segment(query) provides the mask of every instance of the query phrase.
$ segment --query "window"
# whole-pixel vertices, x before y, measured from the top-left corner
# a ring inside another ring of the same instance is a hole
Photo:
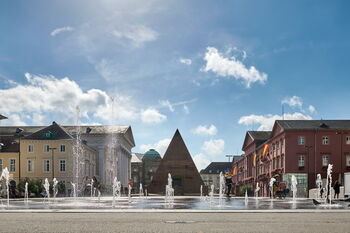
[[[304,155],[299,155],[298,160],[298,167],[304,167],[305,163],[305,159]]]
[[[44,152],[49,152],[50,148],[50,146],[48,145],[44,145]]]
[[[329,144],[329,140],[328,136],[323,136],[322,139],[322,144],[324,145],[328,145]]]
[[[350,136],[346,136],[346,144],[350,144]]]
[[[2,172],[3,168],[3,161],[4,160],[0,159],[0,172]]]
[[[65,172],[66,170],[66,160],[59,160],[59,164],[60,172]]]
[[[10,172],[15,172],[16,168],[16,160],[14,159],[10,159]]]
[[[305,137],[303,136],[299,136],[298,139],[298,145],[304,145],[305,143]]]
[[[43,161],[43,168],[44,172],[50,172],[50,160],[46,159],[44,160]]]
[[[33,145],[28,145],[28,152],[32,153],[33,151]]]
[[[27,172],[33,172],[34,169],[34,165],[33,160],[27,160]]]
[[[346,166],[350,167],[350,155],[346,155]]]
[[[329,156],[327,155],[323,155],[322,158],[322,164],[324,167],[328,166],[329,162]]]
[[[60,152],[65,152],[66,150],[66,149],[65,145],[60,145]]]

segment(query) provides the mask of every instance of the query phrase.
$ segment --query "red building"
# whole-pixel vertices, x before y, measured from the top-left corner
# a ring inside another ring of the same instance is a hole
[[[242,148],[245,153],[241,163],[234,163],[233,167],[234,173],[233,181],[238,188],[242,185],[246,185],[253,191],[256,187],[257,182],[260,188],[259,196],[269,196],[269,189],[268,185],[269,181],[272,177],[276,178],[277,183],[284,182],[289,188],[291,176],[295,175],[298,181],[298,196],[308,196],[308,190],[315,187],[315,182],[318,172],[325,179],[328,164],[333,164],[333,181],[338,180],[343,183],[344,172],[350,172],[350,120],[277,120],[274,125],[272,131],[247,131]]]

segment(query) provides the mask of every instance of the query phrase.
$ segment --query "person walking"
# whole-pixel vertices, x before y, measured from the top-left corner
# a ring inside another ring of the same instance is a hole
[[[225,182],[227,187],[227,191],[226,193],[227,197],[230,197],[230,193],[232,188],[232,175],[227,172],[226,171],[225,178]]]
[[[337,180],[334,185],[333,188],[335,193],[334,194],[334,199],[339,199],[340,188],[340,184],[339,184],[338,180]]]

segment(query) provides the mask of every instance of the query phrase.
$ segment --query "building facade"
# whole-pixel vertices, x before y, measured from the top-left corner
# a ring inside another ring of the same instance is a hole
[[[350,172],[350,120],[277,120],[274,125],[272,131],[247,131],[242,149],[245,152],[243,162],[234,163],[233,167],[234,175],[233,181],[237,186],[244,185],[250,186],[252,190],[256,188],[257,182],[260,188],[259,195],[264,196],[269,196],[269,181],[273,176],[278,183],[283,182],[289,190],[290,188],[292,174],[296,176],[298,183],[298,196],[307,198],[309,189],[315,188],[316,175],[320,173],[325,183],[328,164],[333,164],[333,181],[337,180],[342,184],[344,181],[344,173]]]
[[[53,122],[53,124],[34,133],[23,137],[21,139],[17,145],[17,152],[6,152],[7,148],[3,147],[0,153],[0,167],[1,171],[4,167],[8,167],[10,173],[11,179],[17,183],[22,179],[28,178],[33,179],[43,180],[47,177],[50,181],[54,178],[66,185],[67,190],[71,189],[70,183],[74,182],[73,165],[73,148],[75,145],[75,139],[61,127],[57,123]],[[96,176],[97,151],[90,147],[82,143],[82,159],[83,163],[80,166],[80,175],[83,177],[91,177]]]
[[[201,170],[200,173],[201,176],[205,186],[210,189],[211,185],[214,185],[215,190],[218,190],[220,186],[219,187],[220,181],[220,172],[221,172],[225,175],[226,172],[231,173],[232,166],[232,162],[211,162],[206,168]]]
[[[102,184],[112,185],[114,177],[117,177],[125,188],[127,185],[131,176],[131,150],[135,145],[131,128],[130,126],[61,126],[63,130],[74,138],[76,138],[79,132],[83,146],[91,148],[97,153],[95,165],[86,165],[88,166],[96,166],[96,176]],[[2,151],[9,153],[18,153],[18,158],[22,159],[22,152],[27,156],[29,153],[27,147],[30,143],[34,143],[38,147],[45,145],[44,139],[40,141],[43,145],[36,144],[39,142],[29,142],[32,139],[25,138],[45,128],[44,126],[2,126],[0,129],[0,143],[4,144]],[[60,148],[59,142],[54,145],[49,145],[50,147],[59,149],[54,150],[54,154],[61,155],[64,154],[59,152]],[[17,176],[13,173],[16,177],[21,178],[23,173],[21,168]],[[69,145],[66,146],[67,154],[72,152]],[[19,145],[25,143],[28,145],[21,147]],[[48,155],[51,153],[43,152],[43,155]],[[8,156],[14,156],[14,154],[9,154]],[[2,162],[7,164],[7,160]]]
[[[162,159],[160,155],[156,150],[152,149],[150,149],[144,154],[137,153],[133,154],[132,163],[132,171],[133,189],[138,193],[139,189],[141,183],[145,191],[151,183],[153,177],[157,170]]]

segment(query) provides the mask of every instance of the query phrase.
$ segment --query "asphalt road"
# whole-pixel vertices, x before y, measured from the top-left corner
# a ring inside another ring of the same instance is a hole
[[[0,213],[0,232],[108,232],[221,232],[284,232],[282,233],[291,232],[350,232],[350,212],[348,213]]]

